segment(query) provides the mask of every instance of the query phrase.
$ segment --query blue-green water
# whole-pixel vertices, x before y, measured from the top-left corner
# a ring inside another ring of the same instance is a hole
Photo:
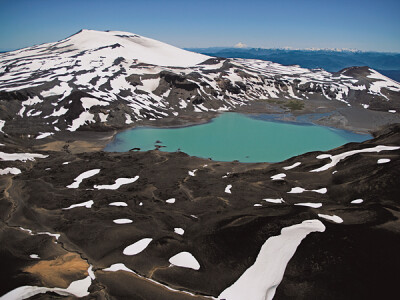
[[[338,147],[349,142],[360,142],[371,138],[371,136],[357,134],[347,131],[309,124],[299,124],[269,121],[259,117],[255,118],[236,113],[226,113],[219,116],[208,123],[194,126],[175,128],[158,128],[140,127],[119,133],[111,143],[106,146],[105,151],[125,152],[133,148],[139,148],[143,151],[155,149],[156,141],[162,141],[157,145],[166,146],[159,150],[170,152],[179,150],[191,155],[221,161],[229,161],[238,160],[242,162],[278,162],[306,152],[321,150],[322,151]]]

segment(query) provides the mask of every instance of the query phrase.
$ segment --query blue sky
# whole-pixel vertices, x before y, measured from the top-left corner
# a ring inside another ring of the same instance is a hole
[[[232,46],[240,41],[252,47],[272,48],[277,47],[311,48],[355,48],[361,50],[400,52],[400,0],[366,0],[362,1],[348,0],[320,0],[316,1],[306,0],[245,1],[173,0],[140,1],[130,0],[67,0],[0,0],[0,50],[10,50],[42,43],[60,40],[82,29],[109,30],[119,30],[131,32],[163,41],[179,47]]]

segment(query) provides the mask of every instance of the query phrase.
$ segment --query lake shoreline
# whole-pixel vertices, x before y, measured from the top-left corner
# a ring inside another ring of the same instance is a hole
[[[311,124],[329,127],[335,129],[342,129],[361,134],[369,134],[374,136],[377,131],[389,124],[400,123],[400,115],[354,107],[349,107],[343,103],[336,101],[314,101],[316,100],[305,101],[305,106],[303,110],[288,111],[282,112],[278,105],[266,105],[265,100],[259,100],[231,110],[230,112],[235,112],[247,115],[259,115],[261,114],[277,116],[276,121],[290,122],[299,123],[297,119],[302,116],[309,115],[329,114],[331,115],[317,119],[310,120]],[[102,151],[115,137],[119,133],[139,127],[164,128],[181,128],[205,124],[210,122],[219,115],[226,112],[185,112],[177,116],[173,116],[155,120],[142,120],[124,128],[120,128],[103,131],[92,131],[89,129],[84,131],[68,132],[60,132],[46,139],[40,140],[30,141],[30,146],[35,149],[47,151],[63,151],[67,148],[74,153]]]
[[[146,151],[157,149],[166,152],[182,151],[192,156],[203,158],[210,158],[215,161],[237,161],[245,163],[271,162],[278,162],[311,151],[326,151],[350,142],[362,142],[371,138],[373,136],[356,134],[349,131],[312,124],[311,120],[319,115],[306,115],[303,119],[297,118],[295,122],[280,121],[280,116],[260,114],[252,115],[234,112],[228,112],[219,115],[215,118],[198,126],[190,126],[169,128],[149,126],[142,126],[119,133],[102,151],[111,152]]]

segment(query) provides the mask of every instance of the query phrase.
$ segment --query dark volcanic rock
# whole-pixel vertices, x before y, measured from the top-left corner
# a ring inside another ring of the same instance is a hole
[[[316,159],[320,152],[308,153],[277,164],[260,164],[223,163],[191,157],[181,152],[165,153],[158,151],[119,153],[94,152],[77,154],[50,152],[48,158],[37,159],[18,176],[3,176],[2,186],[7,192],[2,199],[3,241],[1,263],[11,271],[3,275],[2,294],[21,285],[38,285],[39,275],[21,273],[23,269],[35,263],[28,256],[33,253],[40,254],[41,261],[54,259],[65,253],[79,253],[95,270],[96,280],[92,282],[93,295],[105,285],[108,296],[118,298],[130,298],[157,299],[160,287],[148,278],[176,289],[216,297],[254,263],[262,245],[271,237],[279,235],[282,228],[301,223],[305,220],[320,219],[327,228],[323,233],[310,233],[302,242],[287,267],[283,281],[278,287],[275,299],[376,299],[381,294],[385,299],[397,294],[396,276],[400,261],[396,259],[400,244],[397,221],[399,216],[398,187],[400,175],[400,150],[352,154],[324,172],[309,172],[329,163],[330,159]],[[336,155],[351,151],[374,147],[378,145],[395,146],[400,144],[400,125],[393,125],[376,134],[377,138],[360,144],[351,143],[333,150],[329,154]],[[198,270],[170,266],[169,258],[182,251],[191,252],[202,267]],[[132,256],[122,254],[126,247],[143,238],[154,239],[144,251]],[[133,178],[139,176],[138,180],[114,190],[97,190],[95,185],[112,185],[117,178]],[[101,169],[98,174],[83,180],[77,189],[67,188],[79,174],[92,169]],[[139,274],[101,271],[119,262]],[[299,194],[288,194],[293,187],[302,187],[308,190],[327,188],[327,193],[304,192]],[[91,208],[79,207],[67,210],[63,208],[90,200],[94,202]],[[344,220],[340,225],[317,215],[338,215]],[[61,234],[57,244],[52,243],[50,236],[36,234],[43,231]],[[323,203],[321,208],[313,208],[293,205],[306,202]],[[264,198],[283,198],[285,202],[280,204],[265,202]],[[288,175],[282,180],[273,181],[270,177],[282,172]],[[170,291],[167,298],[185,297],[183,293]],[[115,219],[131,219],[131,224],[114,224]],[[299,166],[289,170],[282,168],[301,161]],[[390,163],[376,164],[380,158],[390,159]],[[127,206],[109,206],[114,202],[125,202]],[[174,232],[174,228],[184,228],[183,236]],[[228,184],[232,184],[231,195],[224,191]],[[351,204],[354,199],[364,199],[362,204]],[[34,235],[28,235],[20,227],[32,230]],[[188,171],[195,169],[195,176],[189,176]],[[38,237],[42,239],[40,246],[35,244]],[[172,204],[165,201],[172,198],[177,200]]]

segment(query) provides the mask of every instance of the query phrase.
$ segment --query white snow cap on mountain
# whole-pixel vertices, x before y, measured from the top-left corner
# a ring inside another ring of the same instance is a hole
[[[241,42],[237,43],[234,47],[235,48],[245,48],[249,47],[245,44]]]
[[[133,33],[117,31],[102,31],[88,30],[84,29],[59,43],[56,47],[63,52],[67,49],[59,47],[67,47],[71,49],[83,51],[87,50],[99,52],[99,54],[103,54],[102,52],[106,51],[107,55],[111,55],[116,58],[121,57],[128,59],[135,59],[139,62],[162,66],[167,66],[186,67],[195,65],[204,61],[211,57],[204,55],[184,50],[153,39],[147,38]]]

